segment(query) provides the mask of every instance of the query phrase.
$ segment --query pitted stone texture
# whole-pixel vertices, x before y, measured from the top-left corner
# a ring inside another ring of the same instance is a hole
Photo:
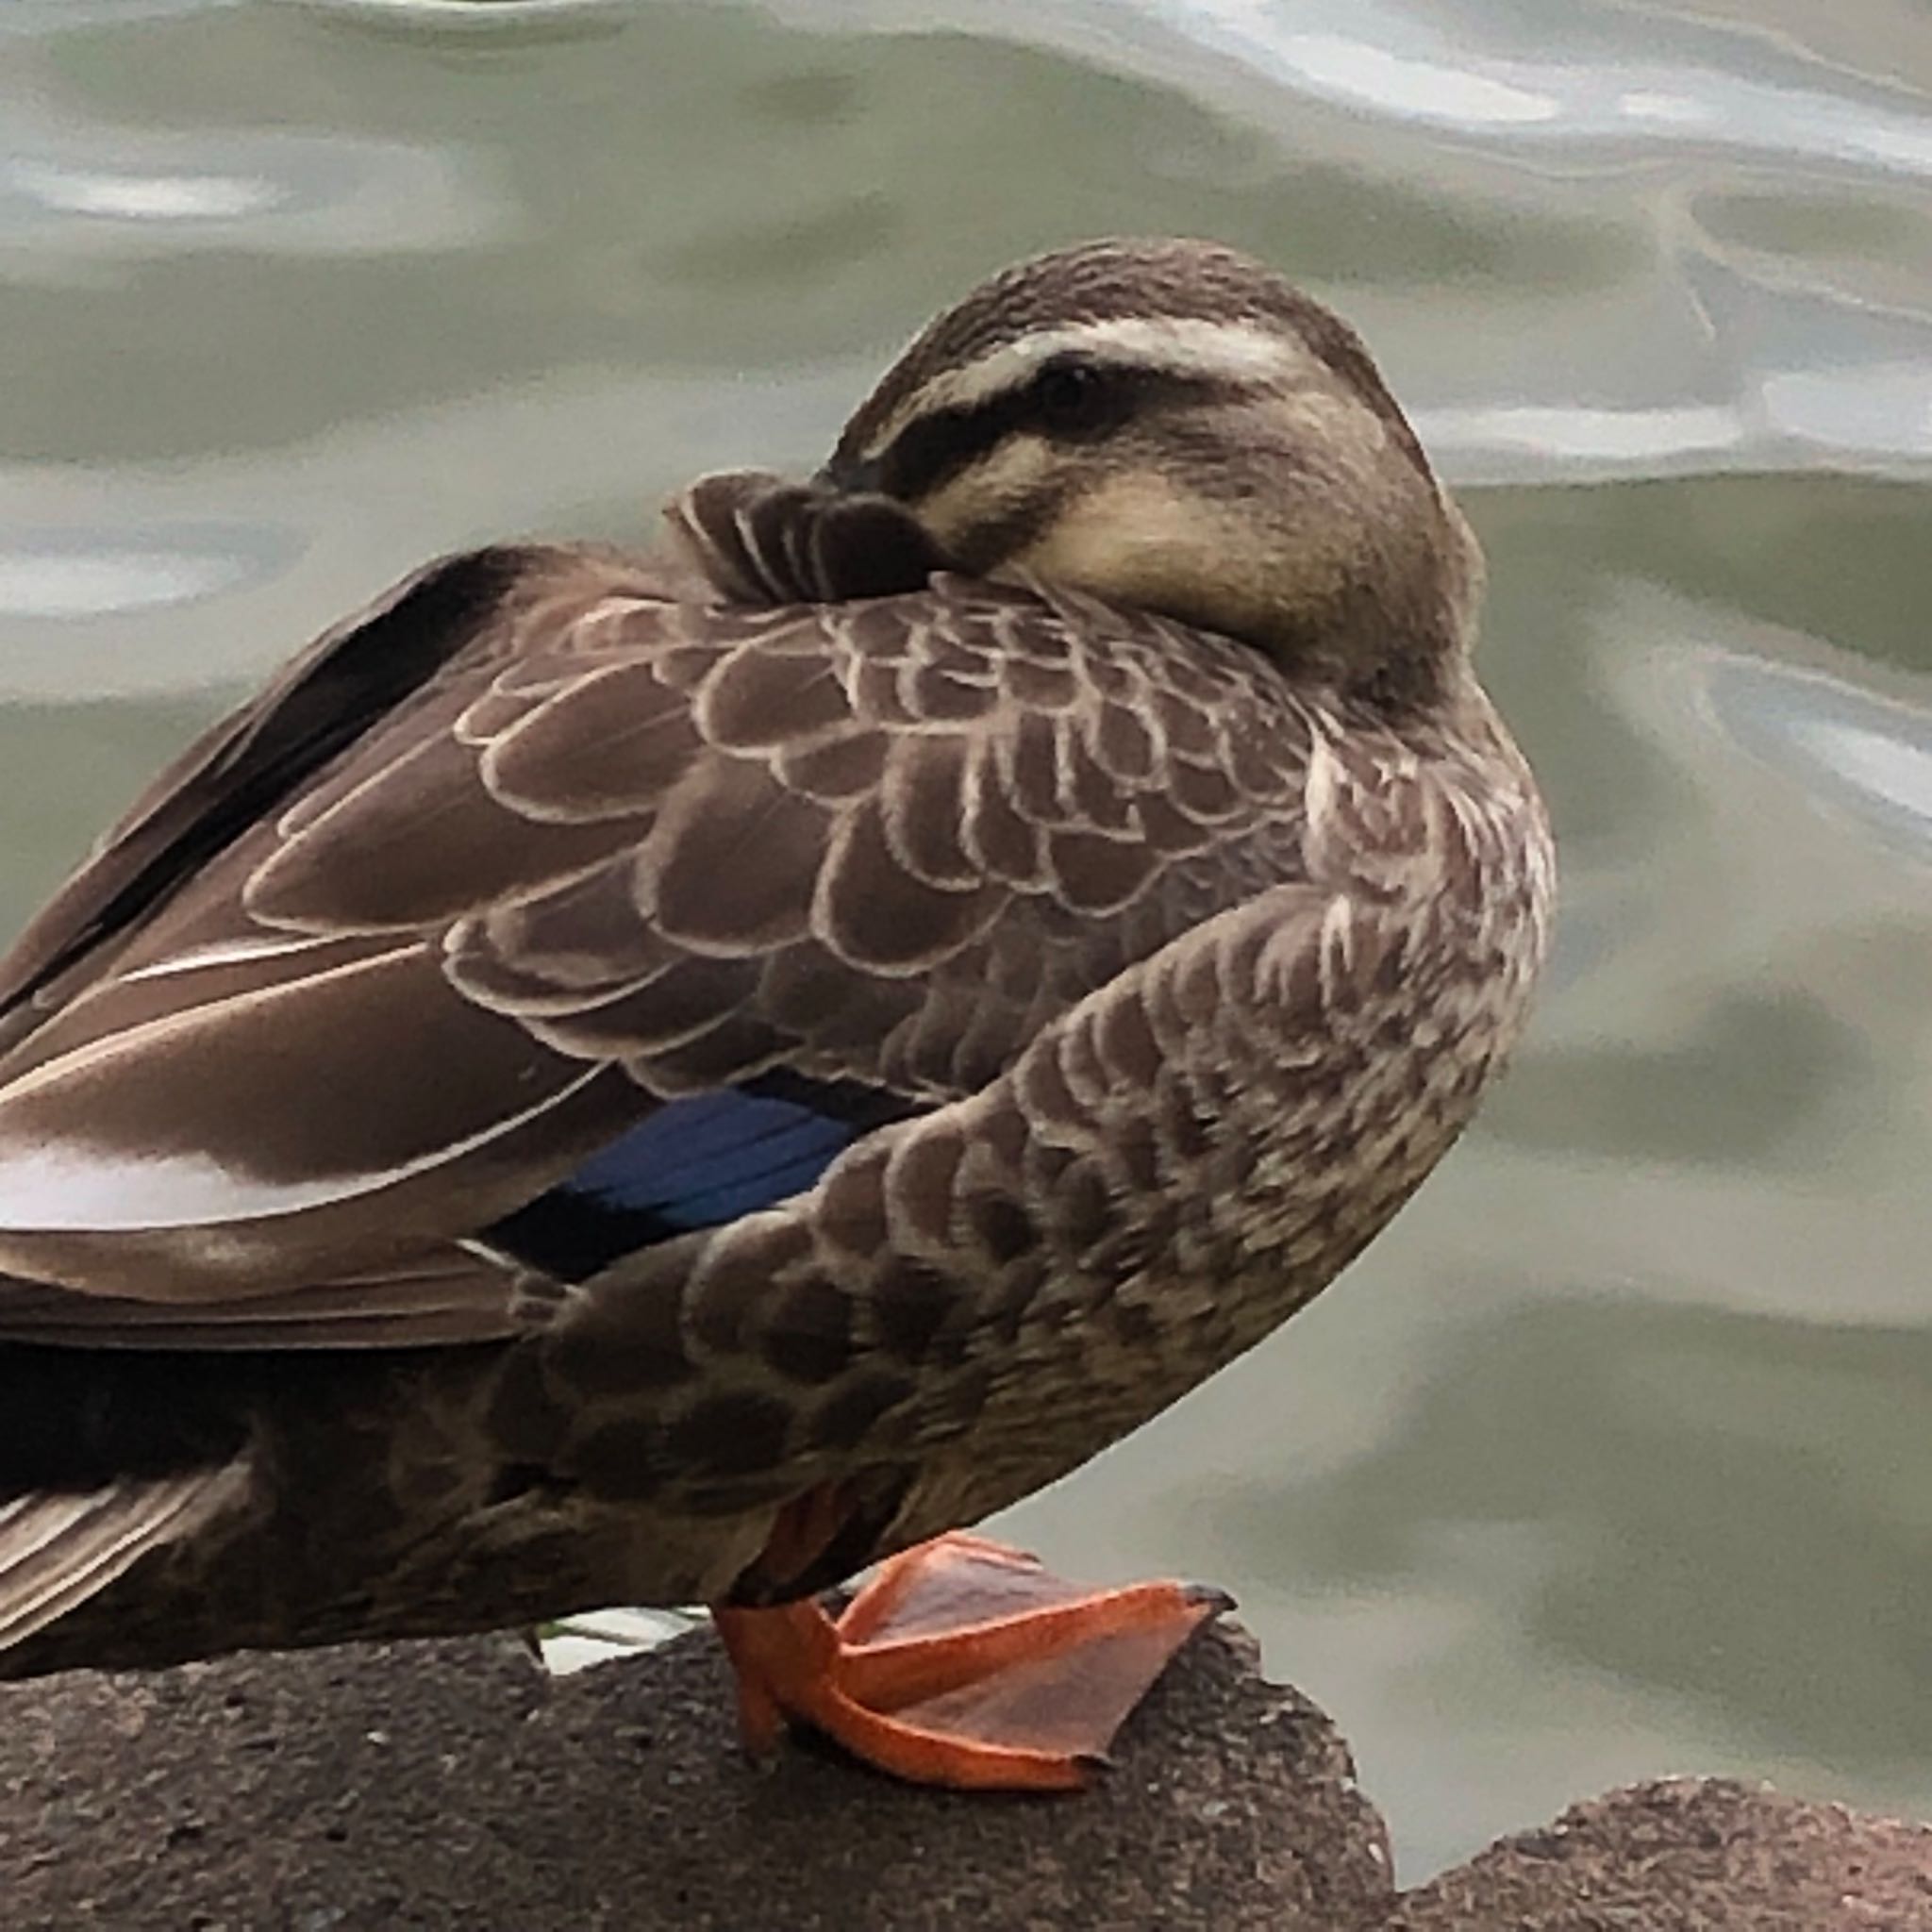
[[[1869,1819],[1724,1780],[1673,1780],[1615,1792],[1500,1843],[1400,1898],[1393,1893],[1382,1821],[1355,1787],[1346,1745],[1311,1704],[1260,1680],[1248,1641],[1224,1623],[1186,1650],[1123,1735],[1115,1766],[1089,1793],[1066,1801],[955,1796],[897,1786],[822,1752],[794,1747],[761,1775],[736,1754],[728,1676],[708,1632],[565,1680],[548,1679],[514,1641],[488,1638],[244,1657],[153,1674],[75,1674],[0,1690],[0,1921],[9,1932],[377,1932],[377,1928],[613,1928],[644,1932],[1932,1932],[1932,1828]]]
[[[390,1928],[625,1928],[625,1932],[925,1932],[925,1928],[1196,1927],[1327,1932],[1374,1917],[1391,1898],[1381,1820],[1355,1789],[1346,1747],[1306,1700],[1260,1681],[1247,1641],[1222,1629],[1196,1641],[1129,1724],[1111,1771],[1072,1801],[953,1795],[903,1788],[822,1753],[793,1748],[762,1775],[737,1754],[727,1673],[708,1631],[642,1657],[551,1681],[508,1640],[478,1639],[236,1658],[152,1675],[75,1675],[0,1690],[0,1890],[8,1932],[88,1926],[107,1932],[390,1932]]]
[[[1377,1932],[1932,1932],[1932,1827],[1859,1816],[1839,1806],[1807,1803],[1726,1779],[1672,1779],[1631,1787],[1574,1807],[1549,1826],[1512,1836],[1406,1896]]]

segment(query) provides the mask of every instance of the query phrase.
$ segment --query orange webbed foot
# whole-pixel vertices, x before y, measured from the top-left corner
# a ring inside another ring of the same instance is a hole
[[[1098,1591],[1056,1578],[1029,1555],[976,1537],[952,1534],[890,1558],[836,1619],[812,1601],[762,1609],[721,1608],[716,1620],[737,1673],[742,1730],[749,1749],[769,1752],[788,1721],[808,1724],[866,1762],[908,1781],[962,1789],[1039,1790],[1076,1789],[1183,1641],[1226,1600],[1168,1581]]]

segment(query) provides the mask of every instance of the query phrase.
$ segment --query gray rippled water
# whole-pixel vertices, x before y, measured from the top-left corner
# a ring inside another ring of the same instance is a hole
[[[1674,1769],[1737,1772],[1885,1808],[1932,1811],[1928,1643],[1932,1286],[1932,22],[1913,0],[1580,0],[1561,9],[1503,0],[804,0],[674,7],[633,0],[9,0],[0,41],[0,915],[22,916],[152,766],[245,680],[426,554],[512,530],[625,535],[685,475],[727,462],[807,463],[898,340],[990,265],[1043,243],[1112,229],[1209,232],[1262,252],[1357,321],[1469,506],[1492,559],[1487,672],[1547,782],[1564,842],[1564,924],[1535,1036],[1477,1131],[1342,1287],[1231,1372],[1009,1524],[1076,1573],[1189,1572],[1232,1587],[1270,1658],[1341,1719],[1413,1875],[1610,1781]]]

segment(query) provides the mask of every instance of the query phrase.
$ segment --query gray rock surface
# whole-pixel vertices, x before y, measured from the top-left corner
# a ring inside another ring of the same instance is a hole
[[[881,1928],[1217,1925],[1324,1932],[1388,1900],[1390,1870],[1380,1819],[1355,1789],[1345,1747],[1311,1705],[1262,1683],[1246,1644],[1221,1635],[1200,1641],[1136,1715],[1110,1774],[1074,1799],[987,1798],[915,1790],[802,1748],[761,1775],[735,1751],[731,1695],[722,1655],[705,1631],[641,1657],[553,1680],[509,1639],[392,1645],[228,1660],[155,1675],[74,1676],[0,1690],[0,1920],[8,1930],[75,1926],[356,1932],[392,1927],[730,1928]]]
[[[1922,1932],[1932,1927],[1932,1827],[1862,1817],[1840,1806],[1808,1804],[1728,1779],[1670,1779],[1633,1787],[1575,1806],[1548,1826],[1512,1836],[1406,1896],[1377,1932],[1464,1932],[1464,1928],[1563,1928],[1563,1932]]]
[[[622,1928],[688,1932],[922,1932],[922,1928],[1262,1928],[1274,1932],[1440,1932],[1440,1928],[1782,1932],[1932,1927],[1932,1834],[1717,1782],[1649,1786],[1584,1806],[1398,1899],[1380,1818],[1355,1786],[1346,1747],[1319,1710],[1259,1678],[1247,1640],[1224,1624],[1195,1642],[1128,1725],[1110,1774],[1075,1799],[998,1799],[909,1790],[805,1747],[760,1774],[733,1750],[729,1681],[708,1632],[566,1679],[548,1678],[512,1640],[471,1640],[230,1659],[150,1676],[78,1675],[0,1689],[0,1926],[222,1932],[358,1932],[391,1927]]]

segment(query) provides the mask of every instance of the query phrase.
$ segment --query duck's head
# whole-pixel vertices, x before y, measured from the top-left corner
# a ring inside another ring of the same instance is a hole
[[[990,576],[1029,575],[1247,640],[1291,667],[1393,698],[1432,693],[1465,652],[1481,579],[1480,553],[1357,336],[1330,312],[1251,258],[1206,242],[1112,240],[1059,250],[1004,271],[925,327],[849,422],[819,482],[843,491],[879,491],[906,507],[959,569]]]

